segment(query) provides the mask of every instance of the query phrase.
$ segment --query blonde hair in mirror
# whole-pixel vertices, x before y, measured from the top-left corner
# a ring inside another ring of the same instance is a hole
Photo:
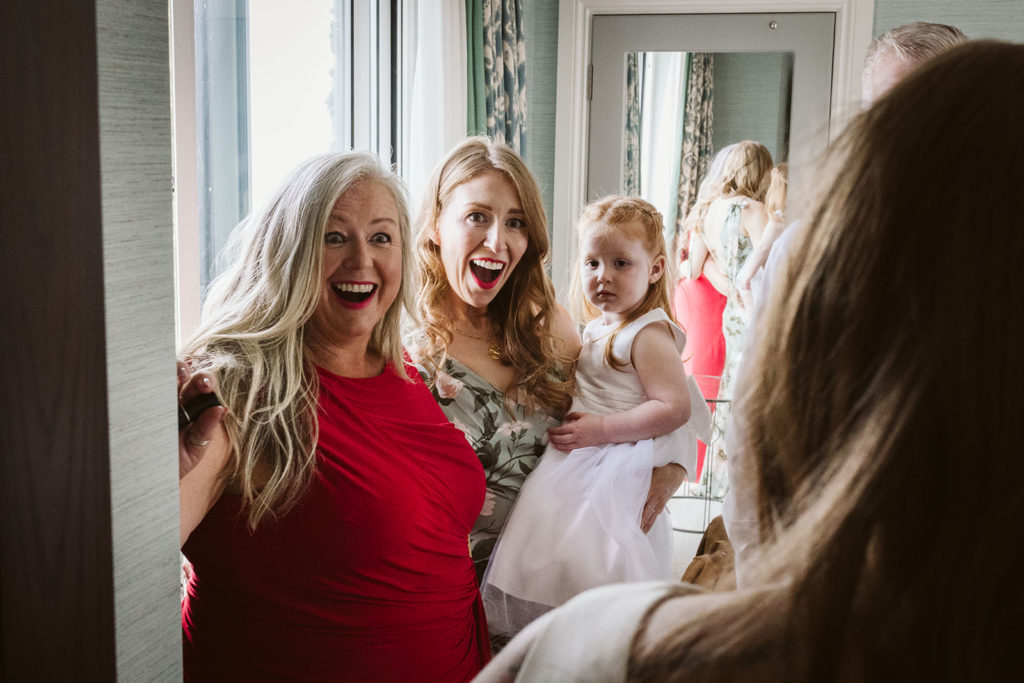
[[[495,326],[502,351],[500,361],[514,368],[515,380],[504,391],[508,400],[519,401],[530,407],[543,406],[559,417],[571,406],[571,384],[567,374],[572,361],[562,350],[562,343],[551,333],[556,304],[553,288],[545,270],[549,246],[546,219],[539,189],[535,180],[519,156],[510,147],[481,136],[468,138],[455,147],[435,169],[417,219],[417,251],[420,279],[416,301],[422,327],[411,339],[410,350],[420,362],[435,371],[447,356],[454,332],[454,322],[447,313],[448,298],[451,292],[438,245],[431,240],[437,223],[455,188],[482,173],[496,170],[512,181],[522,206],[527,238],[526,250],[506,282],[488,306],[487,315]]]
[[[1019,674],[1019,618],[1024,609],[1024,535],[1014,523],[1024,512],[1024,431],[1018,428],[1024,370],[1020,303],[1024,298],[1024,213],[1006,208],[1019,194],[1019,167],[1024,144],[1024,45],[975,40],[945,52],[908,75],[852,122],[834,145],[819,179],[819,192],[796,237],[796,250],[771,293],[753,353],[754,381],[743,398],[753,408],[746,441],[757,475],[765,546],[748,589],[712,596],[698,619],[683,621],[647,653],[635,648],[628,679],[636,682],[759,679],[797,681],[944,680],[1011,680]],[[962,553],[951,549],[951,543],[966,542]]]
[[[195,369],[210,372],[216,376],[221,402],[229,409],[224,422],[234,448],[226,478],[239,486],[251,529],[267,518],[282,515],[299,501],[314,474],[316,463],[318,379],[305,341],[306,325],[314,313],[322,287],[324,242],[328,220],[336,200],[359,182],[376,182],[387,188],[395,202],[401,235],[402,281],[396,299],[372,333],[368,349],[387,360],[401,377],[405,377],[400,324],[403,308],[412,315],[410,260],[412,242],[403,182],[374,155],[363,152],[345,152],[315,156],[298,167],[263,208],[244,219],[232,232],[225,252],[228,268],[211,283],[201,324],[180,351]]]
[[[763,203],[769,185],[773,162],[769,150],[763,145],[755,141],[745,140],[726,147],[716,154],[710,166],[708,175],[699,188],[697,200],[684,221],[685,231],[703,232],[705,219],[711,203],[720,198],[732,196],[744,196]]]
[[[612,352],[613,345],[619,331],[628,324],[648,312],[657,308],[664,310],[671,320],[675,321],[671,304],[672,290],[675,280],[673,262],[668,257],[664,234],[664,221],[661,213],[650,203],[640,198],[612,195],[596,200],[585,207],[577,225],[577,262],[573,276],[570,295],[574,317],[581,322],[586,322],[600,316],[601,312],[588,301],[583,292],[582,279],[582,244],[586,235],[592,232],[616,232],[640,243],[653,261],[660,257],[664,259],[665,267],[660,277],[650,285],[639,306],[627,316],[608,338],[605,346],[604,359],[612,368],[621,369],[628,363],[617,361]]]

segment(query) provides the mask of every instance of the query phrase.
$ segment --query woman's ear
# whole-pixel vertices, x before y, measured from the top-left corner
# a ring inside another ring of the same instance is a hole
[[[664,255],[660,255],[652,262],[649,280],[649,284],[653,284],[657,282],[665,272],[666,260]]]
[[[430,241],[437,246],[440,247],[440,241],[438,224],[438,220],[435,219],[432,227],[430,233]]]

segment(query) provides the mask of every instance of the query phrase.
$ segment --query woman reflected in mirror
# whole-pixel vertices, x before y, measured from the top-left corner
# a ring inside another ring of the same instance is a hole
[[[693,348],[706,343],[713,347],[724,339],[724,354],[717,391],[708,395],[727,400],[731,399],[732,382],[738,365],[750,313],[740,293],[740,272],[745,262],[759,244],[770,217],[764,203],[771,179],[772,159],[769,150],[762,144],[747,140],[723,148],[712,162],[708,177],[699,190],[697,202],[688,214],[684,224],[689,237],[689,278],[694,280],[703,277],[726,299],[721,314],[721,338],[714,337],[712,325],[700,324],[708,333],[707,339],[689,337]],[[705,480],[712,495],[722,496],[727,488],[724,442],[729,419],[728,404],[718,404],[714,416],[710,462],[704,464]],[[699,316],[718,317],[718,308],[708,305],[690,314],[690,321]],[[694,375],[704,374],[704,368],[693,368]]]

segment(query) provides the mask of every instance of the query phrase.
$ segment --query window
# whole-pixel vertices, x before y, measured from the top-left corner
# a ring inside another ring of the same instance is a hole
[[[198,307],[209,283],[219,271],[218,256],[234,226],[251,211],[259,208],[299,162],[314,154],[351,148],[368,149],[396,163],[397,135],[393,104],[399,83],[392,75],[399,56],[397,35],[401,17],[395,0],[304,0],[286,3],[270,0],[173,0],[172,13],[176,150],[176,213],[180,336],[186,336],[198,322]]]

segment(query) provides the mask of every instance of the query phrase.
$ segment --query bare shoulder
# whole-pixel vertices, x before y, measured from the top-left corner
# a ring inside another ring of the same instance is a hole
[[[754,220],[767,223],[768,217],[766,205],[762,202],[751,198],[746,198],[746,204],[742,210],[742,221],[749,221]]]
[[[556,302],[554,306],[551,325],[551,334],[563,342],[568,353],[574,357],[578,355],[582,344],[578,326],[573,320],[567,310],[561,305]]]
[[[637,332],[633,342],[633,352],[635,357],[639,349],[642,352],[653,351],[660,351],[672,355],[676,354],[675,337],[668,321],[659,320],[646,325]]]
[[[643,386],[648,398],[666,398],[677,395],[686,382],[686,374],[674,337],[668,323],[664,321],[658,321],[647,325],[636,333],[631,350],[631,362]]]

